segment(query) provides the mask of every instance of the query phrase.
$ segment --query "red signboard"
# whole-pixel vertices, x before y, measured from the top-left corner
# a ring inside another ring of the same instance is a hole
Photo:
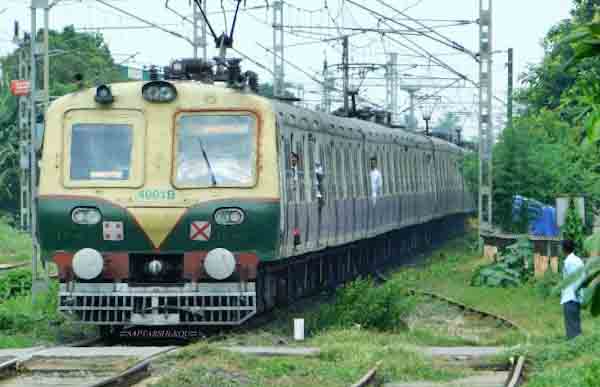
[[[11,92],[14,96],[18,96],[20,97],[29,95],[30,91],[30,82],[26,80],[12,80],[10,86]]]

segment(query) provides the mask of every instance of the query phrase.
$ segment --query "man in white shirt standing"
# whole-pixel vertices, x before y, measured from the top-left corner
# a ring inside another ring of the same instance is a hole
[[[380,172],[377,167],[377,160],[374,156],[370,160],[370,165],[371,169],[370,173],[371,191],[371,196],[373,205],[375,205],[378,197],[382,195],[382,176]]]
[[[566,332],[567,339],[572,339],[581,334],[580,299],[576,293],[576,289],[580,286],[580,281],[575,281],[562,290],[561,295],[561,304],[563,308]],[[563,267],[563,278],[567,278],[577,272],[584,268],[584,262],[574,253],[575,245],[572,240],[564,240],[562,243],[563,250],[566,256]],[[583,272],[581,277],[584,277]]]

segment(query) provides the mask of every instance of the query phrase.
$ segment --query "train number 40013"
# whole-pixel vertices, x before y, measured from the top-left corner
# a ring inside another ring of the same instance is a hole
[[[148,189],[142,190],[137,192],[136,197],[137,200],[152,201],[170,201],[176,199],[176,191],[169,189]]]

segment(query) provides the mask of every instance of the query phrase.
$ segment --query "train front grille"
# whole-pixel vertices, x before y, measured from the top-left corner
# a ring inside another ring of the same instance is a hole
[[[143,325],[239,325],[255,315],[257,311],[256,296],[253,283],[246,283],[243,288],[233,292],[231,287],[239,287],[238,284],[221,284],[229,288],[217,293],[207,287],[194,292],[174,292],[172,288],[157,289],[155,286],[148,291],[138,292],[134,289],[130,288],[128,292],[103,292],[104,288],[93,290],[91,284],[78,291],[67,291],[66,286],[61,285],[59,310],[72,315],[77,322],[86,324],[107,325],[126,325],[130,324]],[[128,286],[121,283],[122,288]]]

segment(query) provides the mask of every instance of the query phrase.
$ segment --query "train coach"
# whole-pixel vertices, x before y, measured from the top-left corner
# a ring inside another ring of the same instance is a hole
[[[262,311],[326,287],[331,287],[406,256],[462,230],[465,218],[475,207],[461,173],[462,148],[443,141],[357,119],[341,118],[261,97],[246,89],[216,83],[185,80],[156,80],[148,82],[127,82],[83,90],[57,99],[47,112],[38,198],[39,237],[44,259],[56,263],[59,275],[59,308],[81,323],[100,325],[107,330],[134,325],[240,325]],[[371,167],[378,170],[381,184],[373,185]]]

